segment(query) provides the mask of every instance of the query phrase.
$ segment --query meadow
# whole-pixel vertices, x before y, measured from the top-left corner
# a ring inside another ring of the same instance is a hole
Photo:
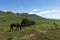
[[[17,14],[13,14],[9,13],[10,14],[1,14],[0,17],[0,40],[60,40],[60,22],[59,20],[50,20],[44,19],[42,18],[38,19],[35,17],[36,18],[32,17],[32,19],[31,19],[30,15],[29,17],[26,18],[30,20],[33,20],[37,23],[34,25],[26,27],[22,27],[22,29],[18,31],[8,32],[7,32],[10,28],[10,24],[13,23],[21,23],[22,19],[26,17],[25,16],[23,17]],[[54,21],[57,25],[57,27],[56,27],[53,25]],[[58,27],[59,29],[57,29]]]

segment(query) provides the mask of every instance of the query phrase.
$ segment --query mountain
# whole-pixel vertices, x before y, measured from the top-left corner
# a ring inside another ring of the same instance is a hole
[[[26,18],[32,20],[41,20],[46,19],[42,17],[35,14],[31,14],[25,13],[20,13],[20,16],[24,18]]]
[[[10,26],[11,23],[21,23],[21,22],[23,18],[26,18],[26,19],[32,20],[38,23],[41,23],[42,21],[45,21],[45,22],[50,20],[52,21],[51,19],[44,18],[35,14],[28,14],[28,13],[14,13],[9,11],[7,12],[0,11],[0,27],[7,27]],[[53,20],[53,21],[55,21]]]
[[[26,18],[30,20],[36,21],[36,22],[41,20],[45,20],[45,18],[43,18],[35,14],[22,13],[14,13],[9,11],[7,12],[0,11],[0,27],[6,27],[10,26],[11,23],[21,23],[21,20],[24,18]]]

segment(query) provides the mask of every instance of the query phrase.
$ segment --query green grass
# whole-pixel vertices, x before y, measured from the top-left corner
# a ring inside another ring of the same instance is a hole
[[[56,27],[60,28],[60,21],[55,21],[50,20],[42,19],[37,20],[37,18],[33,18],[31,19],[32,18],[29,19],[29,17],[27,17],[30,21],[31,20],[36,19],[34,21],[37,23],[35,25],[23,28],[21,28],[23,29],[19,31],[7,32],[9,29],[11,24],[14,23],[21,23],[21,22],[24,17],[20,16],[21,15],[11,14],[6,14],[8,15],[4,14],[5,15],[1,14],[0,17],[0,40],[8,40],[9,38],[13,38],[13,40],[16,36],[17,40],[60,40],[60,30],[57,30],[53,28],[55,28],[53,24],[53,22],[55,22],[58,26]],[[29,34],[34,34],[36,35],[32,37],[28,37],[24,39],[21,39],[21,37],[24,37],[26,35],[31,35]],[[38,32],[37,30],[42,31],[48,31],[50,32],[42,33]],[[55,30],[50,30],[53,29],[54,29]]]

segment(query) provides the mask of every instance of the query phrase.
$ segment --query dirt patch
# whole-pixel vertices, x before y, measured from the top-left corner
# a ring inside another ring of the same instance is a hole
[[[48,31],[44,30],[46,31],[42,30],[35,30],[40,33],[45,33],[50,32]]]
[[[0,38],[7,38],[13,36],[13,34],[11,33],[6,33],[8,32],[4,33],[0,33]]]
[[[30,35],[25,35],[22,37],[20,38],[23,39],[29,38],[35,36],[35,34],[28,34]]]
[[[23,31],[19,31],[15,32],[17,31],[13,32],[5,32],[1,33],[0,31],[0,38],[4,38],[15,37],[22,38],[22,39],[31,37],[36,36],[34,35],[38,32],[34,30],[25,30]]]
[[[6,38],[13,37],[17,37],[23,39],[34,37],[40,33],[45,33],[50,31],[46,31],[38,30],[24,30],[24,31],[12,32],[8,32],[0,33],[0,38]]]

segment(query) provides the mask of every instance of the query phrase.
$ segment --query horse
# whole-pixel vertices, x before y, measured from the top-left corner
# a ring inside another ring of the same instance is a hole
[[[16,27],[15,31],[19,30],[19,27],[21,31],[21,25],[18,23],[14,23],[10,25],[10,30],[8,31],[13,31],[13,28]]]

